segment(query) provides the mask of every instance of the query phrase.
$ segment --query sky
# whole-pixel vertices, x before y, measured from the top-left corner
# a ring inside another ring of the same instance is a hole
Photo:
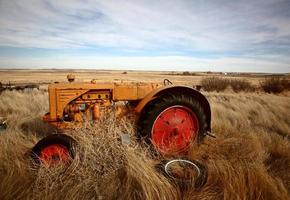
[[[143,0],[51,0],[0,0],[0,69],[8,68],[62,68],[136,70],[179,71],[208,71],[290,73],[290,0]]]

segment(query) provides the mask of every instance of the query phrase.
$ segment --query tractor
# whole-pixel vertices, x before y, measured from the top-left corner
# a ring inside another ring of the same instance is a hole
[[[74,75],[69,74],[67,83],[56,83],[48,85],[49,101],[49,111],[43,118],[44,121],[55,127],[61,132],[77,127],[81,127],[85,123],[100,119],[106,111],[110,110],[114,112],[117,117],[124,116],[129,113],[134,113],[137,129],[137,138],[147,142],[155,150],[163,155],[175,155],[186,151],[192,142],[200,143],[203,139],[211,130],[211,112],[209,103],[203,94],[192,88],[185,86],[172,84],[168,79],[165,79],[163,84],[153,83],[99,83],[93,80],[90,82],[76,82]],[[63,134],[53,134],[44,138],[37,143],[32,150],[32,157],[38,162],[42,162],[54,164],[75,156],[71,148],[76,142],[70,136]]]

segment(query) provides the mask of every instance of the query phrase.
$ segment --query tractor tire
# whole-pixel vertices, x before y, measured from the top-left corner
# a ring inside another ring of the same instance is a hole
[[[168,94],[157,97],[147,105],[145,107],[141,113],[138,123],[138,137],[146,140],[146,143],[152,144],[156,150],[162,154],[167,155],[179,154],[187,149],[191,143],[195,141],[200,142],[205,136],[207,126],[206,119],[206,115],[200,103],[191,96],[178,93],[176,94]]]
[[[76,148],[77,142],[71,137],[67,135],[63,134],[53,134],[48,136],[47,136],[42,139],[35,145],[31,151],[30,157],[32,158],[35,163],[35,164],[39,165],[42,163],[49,167],[54,166],[65,163],[67,163],[73,159],[74,159],[76,152]]]

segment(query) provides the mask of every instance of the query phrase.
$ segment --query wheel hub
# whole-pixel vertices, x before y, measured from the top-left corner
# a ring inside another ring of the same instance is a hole
[[[47,165],[50,166],[58,165],[58,164],[67,162],[69,159],[69,153],[68,149],[64,146],[59,144],[53,144],[44,148],[41,152],[39,157],[42,162]]]
[[[152,140],[155,147],[160,151],[165,154],[170,154],[180,152],[185,150],[197,135],[199,128],[198,121],[197,117],[193,111],[187,107],[178,105],[169,107],[160,113],[153,124],[151,135],[152,133]]]

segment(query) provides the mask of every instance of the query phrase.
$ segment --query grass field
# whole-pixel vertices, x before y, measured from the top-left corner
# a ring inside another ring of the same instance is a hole
[[[49,83],[67,81],[65,76],[69,73],[72,73],[76,75],[76,81],[85,81],[90,82],[93,78],[97,81],[119,81],[123,80],[130,81],[161,82],[166,78],[172,80],[176,84],[184,84],[190,86],[200,84],[200,80],[205,76],[217,76],[221,77],[234,78],[245,79],[249,81],[254,85],[258,85],[259,83],[264,77],[269,76],[269,74],[241,74],[237,73],[232,75],[223,75],[220,73],[213,73],[197,72],[190,75],[184,75],[183,76],[184,72],[175,72],[141,71],[117,71],[95,70],[0,70],[0,82],[5,83],[28,83],[36,83],[45,84]],[[289,79],[289,73],[288,76]]]
[[[290,106],[288,97],[265,94],[243,93],[205,93],[212,106],[213,117],[212,121],[213,131],[218,138],[207,137],[203,144],[190,150],[189,158],[198,160],[208,166],[208,181],[201,190],[196,190],[192,187],[181,188],[169,181],[156,171],[154,167],[158,160],[152,158],[146,148],[142,147],[134,140],[135,130],[130,119],[116,120],[112,115],[98,122],[92,128],[75,130],[69,133],[79,142],[79,150],[76,158],[68,169],[64,167],[49,169],[43,167],[38,170],[31,169],[27,153],[39,139],[55,130],[41,121],[41,117],[48,109],[47,93],[43,91],[30,91],[26,92],[2,92],[0,100],[0,114],[8,116],[8,130],[0,132],[0,199],[285,199],[289,198],[290,188],[290,175],[289,171],[290,163]],[[132,143],[127,147],[121,145],[117,138],[124,132],[132,135]]]

